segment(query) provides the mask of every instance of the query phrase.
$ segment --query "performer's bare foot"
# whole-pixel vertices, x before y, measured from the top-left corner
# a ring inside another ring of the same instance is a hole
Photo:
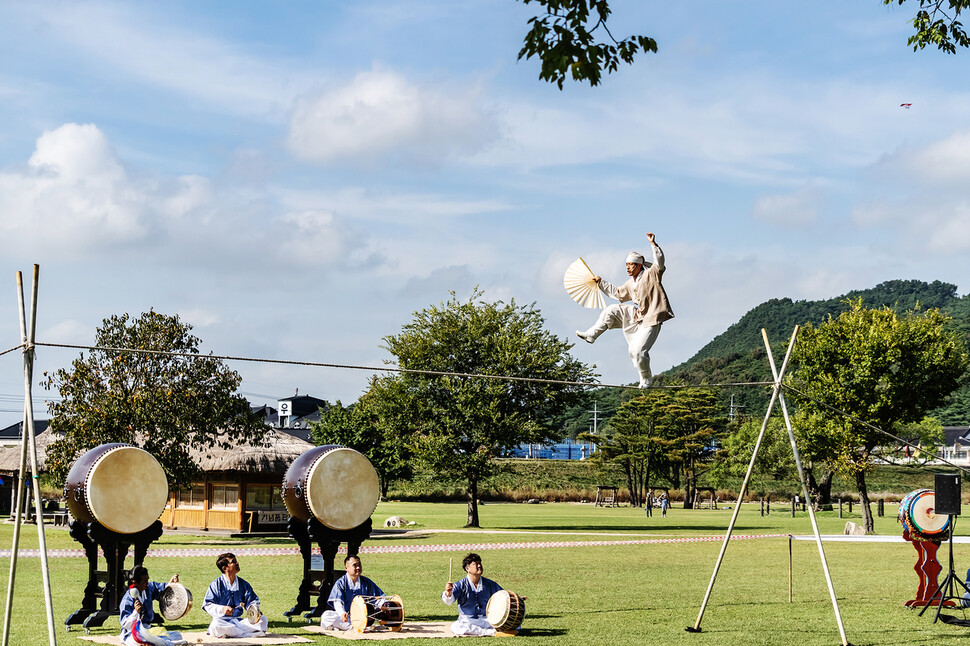
[[[588,334],[577,330],[576,333],[578,337],[582,339],[588,343],[593,344],[595,340],[595,338]]]

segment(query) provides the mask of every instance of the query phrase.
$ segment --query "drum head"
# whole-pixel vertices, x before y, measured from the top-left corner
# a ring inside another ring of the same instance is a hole
[[[131,446],[121,446],[106,453],[94,464],[88,475],[86,485],[87,502],[93,516],[108,529],[120,533],[136,533],[147,528],[161,516],[169,499],[167,479],[161,466],[151,454],[139,448]]]
[[[174,621],[180,619],[188,613],[192,606],[192,597],[191,592],[180,583],[168,583],[159,598],[159,607],[160,613],[165,620],[170,621]]]
[[[349,613],[350,617],[350,622],[354,630],[359,633],[363,633],[365,629],[372,620],[369,616],[369,609],[363,596],[355,596],[352,601]]]
[[[251,604],[247,610],[247,620],[250,624],[255,625],[259,623],[261,618],[261,612],[259,608],[256,604]]]
[[[498,627],[503,625],[508,620],[511,606],[509,592],[506,590],[499,590],[490,597],[486,607],[486,620],[494,627]]]
[[[913,500],[910,506],[910,516],[913,524],[917,531],[926,535],[935,535],[945,530],[949,522],[949,517],[945,515],[935,513],[935,494],[931,491],[927,491],[922,493]]]
[[[369,518],[376,508],[380,495],[379,480],[376,472],[369,460],[362,454],[350,448],[342,447],[324,453],[313,465],[307,475],[307,504],[314,516],[325,526],[337,530],[348,530],[359,526]]]

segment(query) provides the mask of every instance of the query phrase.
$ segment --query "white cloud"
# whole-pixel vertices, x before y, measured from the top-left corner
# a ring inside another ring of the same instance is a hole
[[[95,125],[67,124],[42,134],[25,170],[0,174],[0,231],[17,236],[19,250],[25,246],[47,244],[64,249],[88,245],[108,246],[140,239],[146,235],[148,226],[143,216],[145,196],[133,188],[105,136]]]
[[[891,181],[902,182],[914,187],[921,185],[925,187],[947,187],[966,192],[970,183],[970,130],[959,130],[921,146],[906,145],[885,156],[873,167],[876,174]]]
[[[802,227],[809,225],[817,221],[824,199],[824,193],[811,183],[807,183],[794,192],[785,194],[765,195],[756,199],[753,209],[754,216],[762,221],[789,226]]]
[[[479,150],[495,138],[497,129],[493,118],[481,105],[476,91],[451,88],[446,91],[418,85],[389,70],[376,69],[359,74],[346,85],[332,88],[317,96],[299,100],[292,116],[287,141],[290,150],[298,157],[308,161],[327,162],[345,161],[369,163],[389,159],[426,164],[438,164],[449,158],[460,157]]]
[[[274,254],[288,261],[293,261],[306,266],[340,266],[341,268],[358,267],[369,260],[375,262],[376,254],[369,250],[365,235],[331,212],[309,210],[305,211],[286,213],[277,220],[271,246],[276,250]]]
[[[28,3],[18,9],[33,16],[39,24],[36,29],[59,48],[66,48],[69,56],[77,61],[86,60],[95,62],[94,68],[117,83],[119,75],[126,81],[170,90],[233,114],[280,119],[294,96],[310,83],[290,61],[271,61],[252,55],[240,46],[224,42],[218,38],[175,24],[171,12],[163,9],[157,12],[125,3],[96,2],[74,3],[59,2],[50,4]]]

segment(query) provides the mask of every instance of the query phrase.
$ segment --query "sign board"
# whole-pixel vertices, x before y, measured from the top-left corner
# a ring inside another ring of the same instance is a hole
[[[281,511],[259,510],[257,514],[258,525],[275,524],[286,524],[289,519],[289,513],[286,511]]]

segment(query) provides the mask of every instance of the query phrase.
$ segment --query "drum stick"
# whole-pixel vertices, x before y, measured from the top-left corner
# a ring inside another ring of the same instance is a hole
[[[448,582],[452,582],[452,575],[453,561],[453,557],[450,557],[449,562],[449,571]]]

